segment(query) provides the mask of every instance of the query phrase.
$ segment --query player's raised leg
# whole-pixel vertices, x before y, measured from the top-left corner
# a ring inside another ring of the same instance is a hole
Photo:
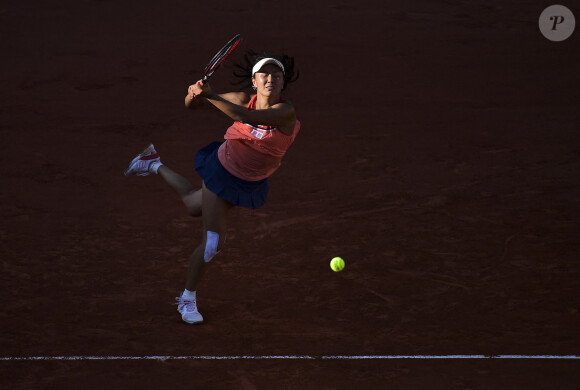
[[[150,144],[132,160],[125,172],[125,176],[137,175],[138,176],[147,176],[153,173],[157,174],[163,178],[169,185],[180,197],[190,215],[195,216],[200,216],[202,211],[201,204],[201,189],[196,190],[192,184],[185,178],[172,170],[160,161],[160,157],[155,149],[153,144]]]
[[[195,216],[201,216],[202,210],[202,189],[195,189],[193,185],[183,176],[175,172],[165,165],[159,167],[157,172],[178,195],[181,199],[190,215]]]

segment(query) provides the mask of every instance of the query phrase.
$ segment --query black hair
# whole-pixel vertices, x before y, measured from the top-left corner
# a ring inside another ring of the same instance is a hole
[[[251,82],[253,66],[262,59],[267,58],[273,58],[281,62],[284,67],[284,83],[283,90],[285,90],[288,84],[296,81],[299,77],[299,72],[295,70],[294,57],[285,54],[275,55],[265,52],[257,53],[252,50],[248,50],[244,56],[244,63],[235,65],[236,68],[233,72],[234,76],[240,79],[239,81],[232,83],[240,86],[240,90],[251,88],[253,84]]]

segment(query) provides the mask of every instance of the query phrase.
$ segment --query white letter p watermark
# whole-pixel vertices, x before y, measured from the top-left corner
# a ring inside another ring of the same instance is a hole
[[[553,5],[546,8],[541,14],[539,20],[539,27],[542,34],[548,39],[552,41],[562,41],[570,37],[575,28],[575,19],[573,13],[567,7],[560,5]]]

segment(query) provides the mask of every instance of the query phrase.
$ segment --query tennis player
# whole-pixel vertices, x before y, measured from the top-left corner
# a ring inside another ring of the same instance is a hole
[[[199,109],[205,107],[214,107],[234,121],[225,134],[223,142],[214,142],[199,150],[195,156],[195,168],[202,179],[202,188],[196,188],[186,179],[162,163],[158,154],[152,144],[134,158],[125,172],[126,176],[135,175],[146,176],[152,173],[162,177],[177,193],[191,216],[203,218],[203,234],[201,243],[194,251],[189,260],[185,289],[177,299],[178,310],[185,322],[195,325],[204,321],[198,310],[196,292],[198,284],[207,265],[223,247],[226,239],[227,212],[234,206],[257,209],[265,203],[269,189],[268,179],[280,166],[282,158],[295,139],[300,129],[293,105],[281,96],[288,84],[296,80],[293,57],[285,56],[277,57],[266,55],[259,56],[252,53],[246,56],[246,65],[237,65],[243,71],[233,73],[253,89],[252,93],[240,91],[221,94],[214,93],[208,83],[203,84],[199,81],[189,87],[185,100],[185,106],[190,109]]]

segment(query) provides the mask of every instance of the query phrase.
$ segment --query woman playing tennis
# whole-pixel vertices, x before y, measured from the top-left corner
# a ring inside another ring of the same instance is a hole
[[[235,206],[257,209],[265,203],[268,191],[268,177],[274,173],[280,165],[281,160],[300,130],[300,123],[297,119],[293,105],[281,97],[282,92],[290,82],[295,81],[293,57],[284,56],[276,58],[268,55],[248,57],[248,67],[238,66],[247,72],[242,75],[255,93],[234,92],[215,94],[208,83],[203,84],[201,80],[189,87],[185,100],[185,107],[198,110],[203,107],[214,107],[235,121],[225,132],[224,142],[214,142],[198,151],[195,157],[195,168],[202,179],[202,187],[197,189],[186,179],[162,163],[153,145],[149,145],[146,149],[134,158],[125,172],[126,176],[133,175],[146,176],[152,173],[159,175],[177,192],[190,215],[203,218],[203,234],[201,243],[190,257],[185,287],[181,296],[177,298],[178,309],[184,322],[196,324],[204,321],[197,308],[196,289],[206,266],[223,247],[226,237],[226,227],[228,211]]]

